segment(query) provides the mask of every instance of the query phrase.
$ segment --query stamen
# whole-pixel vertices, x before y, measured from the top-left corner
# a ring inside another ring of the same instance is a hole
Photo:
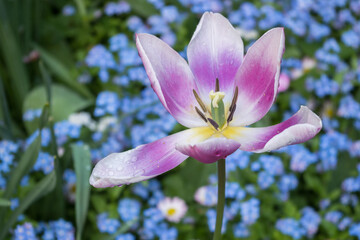
[[[219,92],[220,90],[219,84],[219,80],[217,77],[216,80],[215,92]]]
[[[229,109],[230,112],[233,112],[234,104],[235,106],[237,101],[238,95],[238,86],[236,86],[234,94],[231,105]]]
[[[203,103],[195,90],[193,88],[193,93],[196,99],[203,111],[204,112],[205,112],[206,114],[207,110],[204,103]]]
[[[228,125],[230,121],[232,121],[234,113],[236,109],[236,105],[235,103],[232,107],[232,110],[230,110],[230,113],[227,119],[227,120]]]
[[[206,119],[212,124],[212,125],[217,131],[219,127],[219,126],[213,119],[209,118]]]
[[[204,114],[195,106],[195,109],[199,116],[206,122],[207,122],[207,120]]]

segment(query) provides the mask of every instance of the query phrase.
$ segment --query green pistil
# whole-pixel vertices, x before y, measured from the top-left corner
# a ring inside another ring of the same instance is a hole
[[[223,127],[226,121],[225,120],[225,112],[224,103],[222,99],[219,99],[217,102],[217,104],[213,104],[213,101],[211,104],[211,111],[212,119],[218,124],[220,129]],[[216,105],[218,106],[213,106]]]

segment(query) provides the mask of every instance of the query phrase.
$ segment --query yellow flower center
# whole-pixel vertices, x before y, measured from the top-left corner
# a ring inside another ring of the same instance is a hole
[[[238,87],[236,86],[231,104],[229,109],[225,109],[225,105],[223,101],[225,94],[224,92],[220,92],[220,88],[219,79],[216,79],[215,91],[211,90],[209,96],[211,101],[210,108],[204,104],[195,90],[192,91],[194,95],[202,110],[195,106],[195,109],[198,115],[208,124],[210,129],[214,129],[215,132],[220,132],[227,128],[227,127],[232,120],[235,113],[238,94]]]
[[[176,210],[174,208],[170,208],[169,210],[168,208],[167,215],[172,216],[176,213]]]

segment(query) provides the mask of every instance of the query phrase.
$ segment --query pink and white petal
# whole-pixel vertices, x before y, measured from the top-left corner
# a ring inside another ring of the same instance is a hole
[[[207,164],[215,162],[221,159],[225,159],[229,155],[236,151],[240,145],[237,141],[223,137],[212,137],[204,141],[196,143],[180,143],[176,145],[176,149],[180,152],[184,154],[192,157],[203,163],[207,163]]]
[[[90,184],[95,187],[100,188],[119,186],[149,179],[168,171],[174,168],[183,162],[188,157],[175,149],[175,145],[179,142],[198,141],[202,141],[210,136],[207,126],[206,128],[199,128],[189,129],[163,138],[151,143],[139,146],[134,149],[124,152],[111,154],[98,162],[92,172],[90,179]]]
[[[155,36],[148,34],[136,34],[136,43],[139,53],[152,86],[165,108],[170,112],[179,123],[189,128],[194,127],[206,126],[206,124],[196,113],[195,108],[198,104],[193,94],[193,89],[196,89],[193,75],[187,63],[180,55],[164,42]]]
[[[236,110],[234,114],[234,118],[230,125],[233,126],[246,126],[258,121],[269,111],[276,97],[279,83],[280,67],[282,57],[285,47],[285,38],[283,28],[274,28],[267,32],[250,47],[245,56],[242,64],[236,76],[237,84],[239,91]]]
[[[235,30],[229,21],[220,14],[206,12],[203,15],[189,44],[187,51],[188,59],[190,67],[195,76],[197,86],[199,90],[199,94],[203,101],[210,105],[209,92],[215,89],[216,78],[219,78],[220,87],[220,91],[227,93],[223,102],[230,102],[234,91],[234,81],[236,73],[242,62],[243,56],[243,44],[239,31]]]
[[[322,121],[318,116],[306,107],[302,106],[299,111],[287,120],[279,124],[267,127],[259,128],[237,127],[229,127],[222,133],[225,137],[236,140],[241,145],[239,149],[246,151],[257,152],[259,153],[274,150],[286,146],[304,142],[314,137],[322,128]]]

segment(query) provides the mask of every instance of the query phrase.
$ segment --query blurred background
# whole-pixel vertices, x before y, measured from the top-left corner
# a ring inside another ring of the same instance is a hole
[[[323,129],[318,136],[304,144],[287,147],[271,153],[259,154],[237,151],[227,159],[226,207],[223,228],[223,239],[360,239],[360,206],[358,202],[360,187],[360,0],[257,0],[253,1],[187,0],[136,0],[122,1],[76,0],[72,1],[26,0],[0,0],[0,239],[98,239],[103,240],[164,239],[210,239],[214,230],[216,211],[216,164],[204,165],[191,158],[175,169],[152,180],[112,189],[94,189],[88,182],[91,170],[96,162],[111,153],[123,151],[158,139],[183,129],[164,108],[153,91],[135,47],[134,34],[147,32],[158,36],[186,58],[186,48],[201,16],[206,11],[221,12],[239,31],[247,48],[266,31],[277,26],[285,26],[286,44],[280,80],[280,92],[272,109],[256,126],[266,126],[278,123],[295,113],[301,105],[307,105],[323,119]],[[179,215],[177,221],[170,217],[175,213]]]

